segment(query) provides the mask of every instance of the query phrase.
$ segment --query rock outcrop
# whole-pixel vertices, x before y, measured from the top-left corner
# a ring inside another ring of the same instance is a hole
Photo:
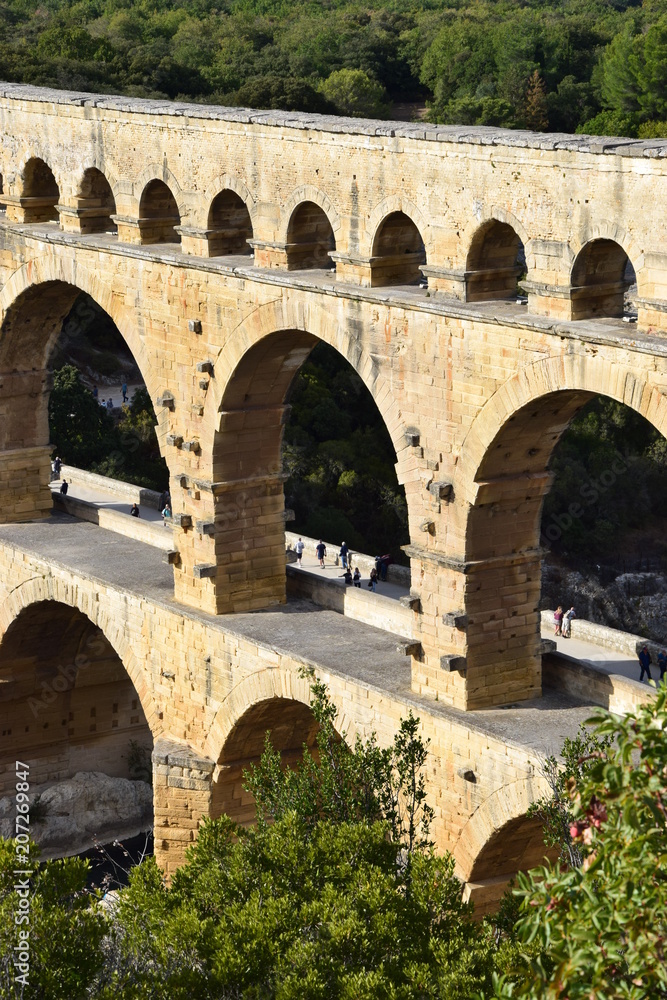
[[[151,828],[153,819],[153,789],[145,782],[112,777],[100,772],[77,772],[72,778],[55,784],[33,787],[30,794],[32,813],[30,826],[32,837],[40,847],[42,859],[70,856],[117,839],[127,839]],[[8,838],[14,835],[15,807],[13,797],[0,798],[0,836]]]

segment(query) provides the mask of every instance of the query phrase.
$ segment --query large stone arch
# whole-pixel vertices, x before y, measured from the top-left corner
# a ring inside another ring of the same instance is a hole
[[[25,609],[42,602],[53,602],[77,610],[101,631],[121,661],[125,670],[135,689],[154,740],[164,731],[153,696],[151,680],[133,652],[128,638],[112,613],[106,611],[98,600],[94,599],[93,592],[89,593],[54,576],[41,576],[30,579],[10,590],[0,605],[0,641],[12,624]]]
[[[81,267],[71,257],[61,254],[57,246],[50,251],[23,265],[13,273],[0,292],[0,364],[5,354],[4,333],[6,322],[12,310],[17,308],[25,295],[51,283],[61,283],[81,292],[86,292],[111,318],[119,330],[132,353],[152,396],[156,395],[160,387],[159,377],[149,360],[140,332],[142,323],[140,315],[127,307],[124,298],[116,295],[99,271],[93,272]],[[44,352],[40,362],[44,367],[58,331],[44,343]],[[25,367],[25,359],[21,359],[20,368]]]
[[[216,762],[220,761],[226,741],[243,716],[254,706],[273,699],[295,700],[308,707],[311,703],[310,680],[297,672],[283,667],[272,667],[251,673],[235,685],[218,708],[205,740],[204,754]],[[353,716],[346,711],[344,700],[331,694],[332,701],[338,712],[337,728],[351,747],[354,743],[358,734],[362,735]]]
[[[667,437],[667,382],[651,384],[647,377],[649,370],[633,372],[626,367],[607,361],[604,357],[572,352],[538,361],[524,367],[497,390],[478,413],[460,447],[456,467],[459,496],[464,496],[469,503],[474,503],[479,492],[475,479],[486,454],[503,427],[521,409],[554,393],[569,391],[607,396],[634,409],[652,423],[660,433]]]
[[[298,765],[302,758],[304,746],[317,758],[317,735],[319,727],[311,706],[309,679],[281,668],[264,669],[245,679],[232,690],[219,709],[206,745],[216,763],[212,785],[211,814],[215,817],[225,813],[242,825],[254,824],[256,816],[253,796],[244,789],[243,772],[259,761],[264,750],[266,732],[270,730],[273,747],[280,755],[283,769]],[[354,736],[341,727],[348,721],[343,715],[340,699],[332,699],[339,712],[335,727],[339,737],[353,744]]]
[[[481,410],[461,447],[455,491],[464,507],[461,513],[465,521],[463,573],[466,621],[466,676],[468,696],[474,695],[482,703],[509,703],[541,694],[541,637],[540,604],[542,569],[541,524],[544,500],[551,486],[550,459],[556,445],[580,408],[597,395],[605,395],[631,407],[653,423],[664,435],[667,431],[667,386],[649,383],[648,373],[608,363],[603,357],[574,353],[528,365],[500,388]],[[596,501],[582,491],[562,514],[570,519],[582,516],[584,506]],[[622,468],[613,467],[609,472],[611,484]]]
[[[288,411],[286,398],[295,375],[318,340],[333,346],[356,370],[370,392],[384,420],[397,453],[399,480],[405,483],[410,475],[401,476],[403,462],[407,465],[407,439],[398,402],[359,338],[338,323],[336,315],[319,305],[299,305],[287,294],[252,311],[226,339],[213,359],[214,378],[209,380],[204,415],[209,438],[203,441],[200,474],[207,473],[212,484],[206,523],[202,517],[200,537],[178,536],[180,553],[205,568],[196,573],[215,582],[201,584],[209,608],[217,614],[268,607],[285,601],[285,516],[281,452],[282,434]],[[188,489],[188,481],[183,476],[175,487]],[[182,579],[175,573],[177,594]]]
[[[279,332],[292,330],[309,334],[335,348],[355,369],[371,394],[381,414],[391,438],[400,466],[401,456],[407,447],[406,431],[399,405],[388,381],[380,372],[376,363],[355,334],[347,330],[332,311],[323,306],[311,304],[305,309],[286,295],[255,309],[240,322],[221,346],[214,361],[216,378],[210,384],[206,401],[206,414],[207,422],[220,412],[225,392],[230,379],[248,351],[263,339]]]
[[[501,786],[485,799],[467,820],[451,849],[455,858],[458,872],[465,881],[469,881],[475,874],[475,867],[479,870],[484,851],[494,839],[511,824],[524,819],[531,805],[549,791],[546,781],[538,775],[530,775]]]
[[[511,879],[520,871],[526,871],[543,863],[545,859],[554,860],[557,853],[544,844],[542,823],[537,819],[526,816],[530,807],[539,797],[550,794],[547,783],[537,775],[520,778],[496,790],[475,811],[464,826],[453,848],[458,873],[466,884],[463,897],[474,902],[476,919],[496,911]]]

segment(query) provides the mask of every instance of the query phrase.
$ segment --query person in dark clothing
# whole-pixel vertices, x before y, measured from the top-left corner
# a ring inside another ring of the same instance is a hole
[[[316,553],[319,563],[320,568],[325,568],[324,560],[326,553],[326,546],[321,539],[316,546]]]
[[[62,460],[57,455],[54,461],[54,471],[56,479],[60,478],[60,474],[62,466]]]
[[[60,494],[64,496],[67,495],[68,491],[68,484],[67,480],[64,479],[61,485],[60,490]]]
[[[640,683],[644,678],[644,674],[646,674],[649,681],[653,680],[652,679],[650,671],[651,657],[650,653],[646,644],[644,644],[638,656],[640,667]]]
[[[355,587],[360,588],[361,586],[361,575],[358,567],[355,567],[353,578],[353,583]]]
[[[131,516],[138,518],[140,517],[140,513],[138,505],[137,506],[136,502],[132,504],[131,511],[130,510]]]
[[[348,586],[353,583],[353,578],[352,573],[349,567],[345,567],[345,572],[341,575],[345,580],[345,584]]]
[[[343,569],[347,569],[348,565],[348,555],[349,551],[345,541],[343,541],[340,550],[339,554],[341,562]]]
[[[663,679],[667,670],[667,654],[665,650],[661,650],[658,654],[657,659],[657,664],[659,668],[660,672],[660,679]]]
[[[386,581],[388,567],[393,561],[391,554],[388,553],[378,557],[376,557],[376,568],[380,581]]]

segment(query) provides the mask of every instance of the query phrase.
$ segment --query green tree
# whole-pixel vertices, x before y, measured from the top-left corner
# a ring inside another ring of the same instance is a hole
[[[656,699],[623,717],[600,712],[591,719],[596,737],[608,745],[591,752],[586,769],[569,783],[569,795],[572,813],[571,835],[583,858],[581,867],[546,866],[519,877],[518,897],[522,901],[517,931],[521,940],[539,946],[549,960],[539,957],[532,962],[532,982],[518,991],[508,983],[496,982],[495,997],[537,996],[559,1000],[588,1000],[592,997],[643,1000],[667,996],[667,964],[665,960],[665,929],[667,925],[667,723],[667,689],[662,685]]]
[[[343,68],[332,73],[320,85],[320,91],[341,115],[370,118],[386,118],[390,112],[384,87],[362,70]]]
[[[547,97],[544,82],[540,76],[539,71],[535,70],[530,78],[526,93],[524,115],[527,128],[537,131],[546,131],[549,125]]]
[[[391,748],[380,749],[374,737],[349,748],[335,731],[336,713],[324,685],[312,677],[312,707],[320,728],[314,753],[305,750],[300,766],[284,771],[269,739],[260,763],[246,774],[246,786],[255,796],[259,819],[254,829],[240,829],[227,817],[203,823],[197,843],[167,889],[152,860],[136,869],[117,906],[95,995],[101,998],[172,1000],[217,997],[288,1000],[370,1000],[381,996],[398,1000],[455,1000],[490,986],[495,946],[488,929],[472,922],[470,906],[463,903],[451,856],[436,857],[427,838],[431,811],[426,807],[423,774],[428,748],[419,735],[419,721],[411,715],[403,721]]]
[[[79,371],[73,365],[66,365],[53,373],[53,385],[49,402],[49,420],[51,441],[54,447],[53,455],[58,454],[64,462],[85,469],[101,456],[115,449],[117,441],[113,421],[107,411],[101,407],[87,388],[82,383]]]
[[[77,858],[70,858],[38,864],[39,852],[34,844],[30,845],[29,865],[20,864],[34,871],[29,888],[29,924],[16,924],[19,898],[15,890],[17,861],[15,841],[0,839],[0,995],[5,1000],[69,1000],[82,997],[102,964],[101,943],[107,928],[106,918],[85,890],[89,863]],[[19,930],[29,928],[29,971],[27,987],[16,981],[17,971],[13,963]]]

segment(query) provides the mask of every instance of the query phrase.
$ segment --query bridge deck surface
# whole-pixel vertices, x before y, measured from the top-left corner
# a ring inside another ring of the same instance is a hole
[[[550,626],[542,629],[542,638],[555,639],[558,651],[608,675],[616,674],[638,681],[639,669],[636,658],[629,658],[626,654],[574,638],[555,638]],[[113,490],[92,489],[74,482],[70,488],[69,496],[91,502],[98,506],[110,508],[129,515],[130,505],[127,500],[114,495]],[[316,577],[338,582],[343,588],[342,567],[336,566],[334,560],[335,552],[330,545],[324,569],[320,568],[315,552],[307,547],[302,558],[303,571]],[[387,581],[378,583],[377,594],[397,601],[409,592],[409,587]],[[142,519],[152,522],[161,522],[162,518],[159,512],[143,505],[140,510]],[[50,485],[55,493],[60,483],[55,482]],[[363,581],[365,586],[367,577]]]
[[[172,569],[162,561],[162,553],[157,549],[65,514],[57,513],[44,522],[0,525],[0,543],[41,559],[51,566],[129,593],[205,623],[211,629],[237,635],[337,675],[354,680],[401,700],[418,713],[424,711],[540,754],[558,753],[564,738],[575,734],[579,724],[590,715],[590,707],[548,689],[542,698],[512,706],[466,713],[412,693],[410,686],[410,664],[408,658],[398,652],[395,635],[321,608],[311,602],[298,600],[270,610],[217,617],[191,609],[174,602]]]

